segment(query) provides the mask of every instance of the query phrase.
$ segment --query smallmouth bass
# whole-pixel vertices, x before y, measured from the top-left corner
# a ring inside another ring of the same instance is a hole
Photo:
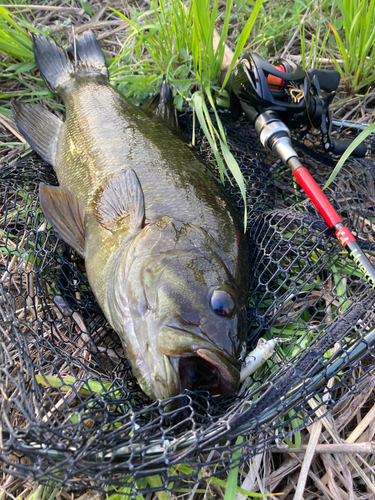
[[[110,85],[103,55],[92,33],[88,31],[75,40],[74,48],[63,49],[42,35],[33,35],[33,47],[37,65],[49,89],[61,97],[66,107],[66,121],[62,121],[43,107],[13,101],[12,110],[17,126],[32,148],[55,169],[59,187],[40,184],[40,202],[45,215],[58,235],[84,258],[90,286],[108,321],[120,337],[128,360],[142,389],[153,399],[162,399],[176,395],[186,389],[204,389],[213,394],[234,394],[239,386],[240,358],[246,341],[247,247],[240,223],[220,184],[184,143],[164,126],[131,103]],[[162,86],[160,112],[172,119],[171,128],[177,127],[170,90],[165,81]]]

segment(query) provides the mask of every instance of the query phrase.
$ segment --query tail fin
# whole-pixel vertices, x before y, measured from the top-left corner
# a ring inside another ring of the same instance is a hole
[[[91,69],[107,76],[107,71],[103,54],[92,32],[88,31],[75,39],[73,46],[69,46],[67,50],[62,49],[51,39],[46,38],[44,35],[32,34],[34,52],[36,63],[49,89],[53,92],[57,92],[59,88],[77,73],[84,72]]]
[[[75,39],[75,49],[73,44],[68,47],[67,52],[76,60],[75,67],[82,69],[86,68],[87,69],[91,68],[96,70],[105,76],[108,76],[108,72],[105,63],[105,58],[92,32],[88,30]]]

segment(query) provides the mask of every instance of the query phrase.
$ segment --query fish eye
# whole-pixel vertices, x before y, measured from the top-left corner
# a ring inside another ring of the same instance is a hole
[[[233,315],[235,307],[234,301],[231,295],[227,291],[216,289],[213,293],[211,299],[210,304],[213,311],[216,314],[223,317],[229,317]]]

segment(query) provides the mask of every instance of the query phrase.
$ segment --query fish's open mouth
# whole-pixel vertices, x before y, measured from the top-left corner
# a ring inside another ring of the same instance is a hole
[[[239,381],[239,372],[233,367],[230,368],[224,364],[220,358],[216,355],[207,350],[202,349],[198,349],[196,356],[180,357],[179,364],[180,388],[181,392],[186,389],[191,390],[206,390],[212,395],[220,394],[227,395],[235,393],[237,389]]]

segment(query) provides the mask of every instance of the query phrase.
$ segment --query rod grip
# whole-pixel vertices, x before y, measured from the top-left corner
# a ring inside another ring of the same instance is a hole
[[[333,140],[332,142],[333,146],[332,151],[334,154],[339,155],[343,154],[353,141],[351,140]],[[351,156],[362,158],[364,157],[367,151],[367,146],[363,143],[360,144],[355,148],[351,154]]]

